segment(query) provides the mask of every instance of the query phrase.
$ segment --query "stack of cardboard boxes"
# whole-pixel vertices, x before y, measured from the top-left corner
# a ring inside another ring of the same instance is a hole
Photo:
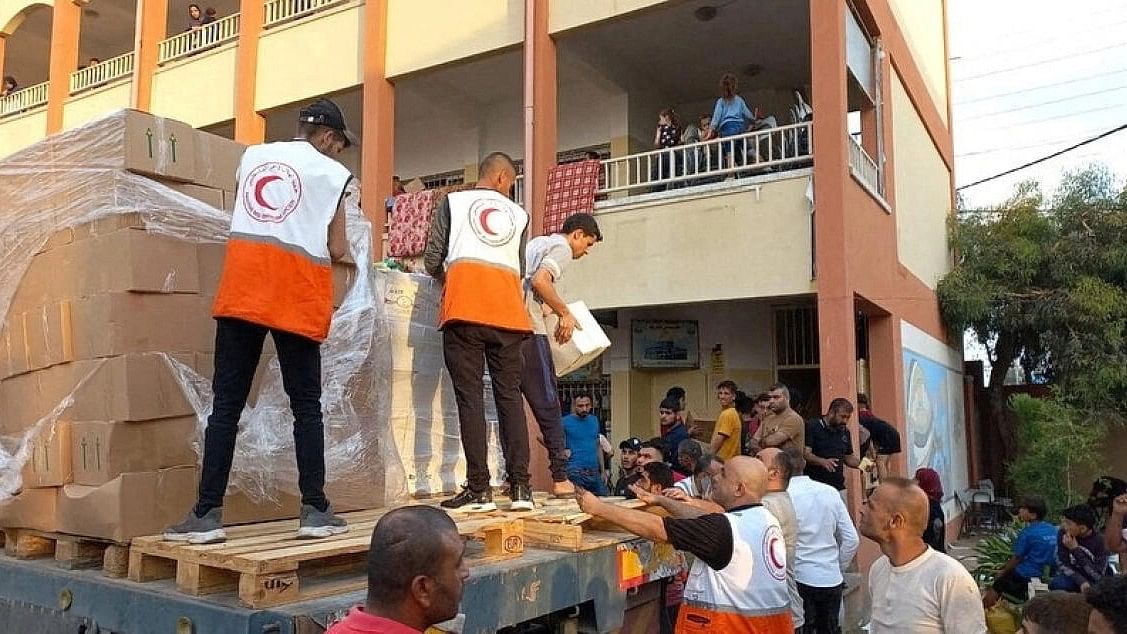
[[[211,306],[222,268],[224,244],[196,242],[147,231],[141,218],[125,209],[108,209],[93,222],[68,227],[65,219],[33,258],[14,295],[0,330],[0,437],[31,438],[22,471],[22,492],[0,504],[0,526],[54,531],[118,541],[156,532],[182,517],[195,499],[198,431],[196,412],[174,372],[170,359],[208,377],[212,370],[214,334]],[[244,147],[229,140],[197,131],[184,124],[130,111],[117,116],[124,129],[124,142],[110,153],[121,161],[111,167],[143,175],[212,206],[229,208],[234,205],[235,173]],[[296,501],[262,505],[232,499],[226,513],[229,523],[296,515]],[[338,300],[349,280],[349,267],[336,270]],[[115,188],[118,179],[106,178],[90,186]],[[175,208],[178,197],[169,193],[161,203]]]

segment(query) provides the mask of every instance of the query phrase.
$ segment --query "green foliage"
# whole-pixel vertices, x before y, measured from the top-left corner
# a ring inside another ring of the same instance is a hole
[[[1018,495],[1040,495],[1046,499],[1051,516],[1086,499],[1088,482],[1076,482],[1073,473],[1091,473],[1100,466],[1102,449],[1107,427],[1101,420],[1086,419],[1084,412],[1056,400],[1037,399],[1026,395],[1017,395],[1010,399],[1010,406],[1018,421],[1017,430],[1019,454],[1009,465],[1010,481]]]
[[[1016,520],[998,532],[983,538],[975,546],[976,559],[978,564],[972,574],[980,587],[985,588],[992,584],[997,574],[1013,555],[1013,546],[1018,533],[1025,527],[1024,523]]]

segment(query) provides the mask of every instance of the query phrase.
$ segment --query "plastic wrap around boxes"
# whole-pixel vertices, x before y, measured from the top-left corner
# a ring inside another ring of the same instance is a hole
[[[178,123],[131,111],[121,111],[82,127],[44,140],[0,162],[0,318],[0,526],[32,528],[116,540],[156,532],[185,513],[195,496],[199,441],[209,406],[214,327],[209,308],[219,279],[229,215],[221,209],[231,197],[241,146]],[[387,424],[393,399],[382,397],[392,391],[389,323],[374,291],[374,277],[367,268],[335,269],[339,307],[322,351],[328,492],[339,510],[377,506],[404,495],[408,486]],[[250,407],[245,410],[224,516],[229,523],[296,515],[297,501],[291,418],[269,342]],[[370,261],[370,227],[355,204],[349,205],[348,230],[354,262]]]

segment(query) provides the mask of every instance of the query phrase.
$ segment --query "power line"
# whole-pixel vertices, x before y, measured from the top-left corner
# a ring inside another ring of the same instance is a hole
[[[1047,37],[1042,37],[1026,40],[1021,46],[993,49],[985,51],[977,51],[971,55],[961,55],[953,57],[951,61],[960,62],[988,57],[1008,55],[1042,46],[1046,43],[1062,40],[1075,40],[1078,36],[1090,31],[1094,28],[1106,29],[1124,24],[1127,24],[1126,20],[1105,24],[1099,24],[1085,25],[1076,31],[1062,32],[1053,33]],[[1044,34],[1044,29],[1033,29],[1027,32]]]
[[[1011,96],[1048,88],[1057,88],[1061,86],[1082,82],[1109,76],[1127,73],[1127,69],[1120,69],[1114,71],[1102,72],[1082,77],[1046,84],[1032,86],[1002,93],[993,94],[962,101],[953,102],[953,106],[959,106]]]
[[[1049,160],[1081,147],[1092,143],[1121,131],[1127,129],[1127,123],[1122,125],[1058,151],[1046,156],[1005,171],[956,188],[956,191],[967,189],[1016,172]]]
[[[1113,92],[1121,91],[1127,89],[1127,85],[1123,85],[1085,93],[1081,93],[1047,101],[1029,104],[977,114],[969,117],[960,118],[961,121],[968,121],[1041,107],[1070,101]]]
[[[1117,109],[1127,106],[1127,103],[1118,103],[1094,108],[1071,112],[1064,115],[1059,115],[1037,119],[1030,121],[1020,122],[991,129],[996,130],[1004,130],[1066,119],[1070,117],[1097,112]]]
[[[1027,145],[1000,147],[983,150],[976,150],[963,153],[956,155],[956,158],[969,157],[989,154],[1006,151],[1015,151],[1059,145],[1063,143],[1072,143],[1077,141],[1077,136],[1050,141],[1046,141]],[[1081,141],[1087,135],[1096,132],[1090,130],[1079,133]]]
[[[1005,68],[990,71],[965,77],[957,78],[957,81],[968,81],[973,80],[1022,69],[1040,66],[1044,64],[1057,62],[1073,58],[1114,49],[1127,45],[1127,42],[1121,42],[1111,45],[1052,58],[1029,62]]]

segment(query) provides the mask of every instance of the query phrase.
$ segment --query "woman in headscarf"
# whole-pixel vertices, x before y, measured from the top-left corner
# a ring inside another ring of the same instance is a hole
[[[923,534],[923,540],[933,549],[938,552],[945,553],[945,517],[942,507],[943,491],[939,474],[932,468],[919,468],[915,475],[915,479],[919,486],[927,495],[929,502],[929,516],[927,525]]]

